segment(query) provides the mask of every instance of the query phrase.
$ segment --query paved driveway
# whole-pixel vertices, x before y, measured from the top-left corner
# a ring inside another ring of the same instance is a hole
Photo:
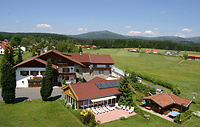
[[[150,84],[148,84],[144,82],[141,83],[148,86],[152,87],[150,88],[160,89],[162,89],[158,87]],[[163,92],[163,93],[167,93],[164,89]]]
[[[33,88],[20,88],[16,89],[16,99],[22,98],[35,99],[41,99],[40,92],[40,87],[35,87]],[[54,87],[53,90],[51,97],[57,97],[61,96],[60,97],[62,96],[62,92],[61,87]],[[0,90],[0,101],[1,101],[3,100],[1,96],[1,88]]]

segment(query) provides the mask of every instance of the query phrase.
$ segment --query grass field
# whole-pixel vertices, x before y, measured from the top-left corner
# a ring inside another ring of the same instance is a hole
[[[85,54],[86,52],[93,54],[99,53],[100,54],[110,54],[115,62],[115,66],[123,70],[127,69],[150,76],[154,77],[155,78],[163,80],[176,85],[179,87],[182,93],[181,96],[192,100],[193,95],[191,94],[194,92],[199,93],[200,89],[200,84],[199,86],[200,78],[200,61],[188,61],[186,60],[179,64],[178,64],[182,59],[181,57],[165,56],[155,54],[137,53],[125,51],[124,49],[103,49],[97,50],[84,49]],[[197,107],[193,110],[200,110],[200,95],[197,94],[195,102],[199,103],[198,104]]]
[[[60,126],[64,126],[75,127],[84,126],[81,122],[81,121],[76,118],[70,111],[61,104],[59,99],[55,101],[44,102],[41,100],[33,100],[33,102],[29,102],[25,103],[26,102],[22,102],[15,104],[6,104],[2,101],[0,101],[0,126],[3,127],[23,127],[21,126],[28,127],[49,127],[49,126],[53,127]]]

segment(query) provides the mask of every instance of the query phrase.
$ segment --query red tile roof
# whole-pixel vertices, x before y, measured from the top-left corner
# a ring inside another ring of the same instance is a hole
[[[96,85],[95,83],[100,82],[109,82],[112,80],[108,80],[110,81],[97,77],[92,80],[88,82],[82,83],[71,84],[71,87],[75,93],[78,98],[78,100],[83,100],[87,99],[103,97],[108,96],[121,94],[121,93],[118,88],[118,87],[109,88],[103,89],[99,89]]]
[[[193,57],[200,58],[200,55],[196,54],[188,54],[188,57]]]
[[[4,49],[5,50],[7,48],[9,52],[9,48],[11,48],[10,44],[6,43],[8,42],[0,41],[0,47],[1,45]]]
[[[152,51],[152,49],[145,49],[145,51]]]
[[[80,56],[80,53],[64,53],[62,54],[68,55],[72,57],[72,59],[74,59],[80,62],[90,62],[89,54],[87,53],[82,53]]]
[[[95,63],[93,64],[97,63],[96,64],[100,63],[105,64],[114,64],[115,63],[111,57],[110,55],[94,54],[90,54],[91,63]]]
[[[149,99],[154,101],[156,103],[163,107],[165,107],[172,104],[176,104],[180,105],[185,104],[182,106],[188,107],[192,101],[190,100],[186,100],[188,99],[181,98],[171,93],[161,93],[163,94],[158,94],[142,98],[142,99],[147,100]]]
[[[94,63],[99,64],[97,63],[108,64],[114,64],[114,62],[110,55],[94,54],[82,53],[80,56],[80,53],[64,53],[62,54],[68,55],[72,57],[72,59],[74,59],[80,62],[87,62]]]

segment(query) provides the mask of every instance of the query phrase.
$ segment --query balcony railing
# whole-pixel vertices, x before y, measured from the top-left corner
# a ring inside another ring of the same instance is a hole
[[[111,67],[92,67],[92,70],[111,70]]]

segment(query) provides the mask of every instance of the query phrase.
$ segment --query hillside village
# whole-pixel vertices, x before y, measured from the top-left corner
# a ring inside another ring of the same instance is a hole
[[[198,116],[198,112],[192,111],[189,107],[196,105],[195,97],[196,93],[193,93],[194,97],[192,98],[184,97],[181,89],[177,85],[139,73],[134,73],[134,69],[128,70],[119,66],[118,60],[114,61],[116,54],[112,55],[105,53],[108,51],[114,51],[115,49],[102,49],[98,46],[94,45],[68,44],[69,48],[64,50],[57,47],[49,41],[42,38],[40,42],[30,43],[30,42],[25,45],[16,45],[12,47],[13,43],[5,39],[4,41],[0,41],[0,52],[4,59],[2,62],[2,69],[4,69],[6,62],[10,63],[10,76],[15,78],[9,80],[12,80],[14,87],[8,81],[8,75],[2,70],[2,76],[6,78],[1,80],[2,87],[1,85],[2,100],[9,104],[19,100],[25,103],[28,102],[34,103],[34,99],[42,99],[44,101],[49,101],[53,99],[58,100],[66,108],[63,110],[69,110],[74,115],[78,115],[78,119],[86,125],[92,124],[92,126],[96,126],[113,121],[133,118],[138,116],[149,120],[155,116],[170,122],[181,123],[188,122],[193,117]],[[200,60],[200,55],[192,52],[187,53],[184,51],[163,50],[151,48],[143,48],[139,47],[117,49],[119,51],[131,56],[150,56],[178,59],[182,60],[177,64],[180,64],[185,61],[196,61]],[[16,92],[14,92],[14,98],[9,99],[4,95],[13,93],[11,92],[4,93],[7,88],[6,84],[11,85]],[[25,60],[21,57],[28,53],[29,55]],[[90,51],[94,53],[84,53]],[[107,51],[102,54],[103,50]],[[48,90],[50,93],[47,97]],[[25,92],[23,91],[29,91],[29,93]],[[18,96],[20,92],[21,97]],[[15,73],[11,73],[12,70]]]

